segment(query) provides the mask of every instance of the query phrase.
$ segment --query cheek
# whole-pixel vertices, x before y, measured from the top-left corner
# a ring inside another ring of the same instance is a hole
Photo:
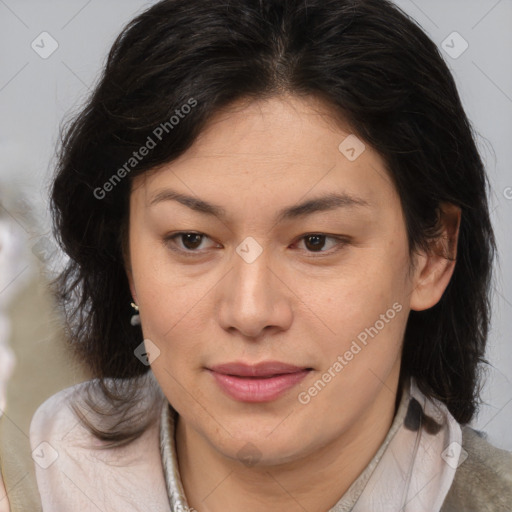
[[[323,307],[318,303],[318,309],[322,322],[315,321],[316,329],[311,329],[313,323],[305,322],[309,341],[314,346],[319,363],[316,378],[323,381],[327,378],[329,383],[325,388],[318,386],[322,391],[314,398],[315,412],[319,416],[332,418],[335,410],[340,418],[361,410],[364,405],[370,403],[396,367],[401,355],[402,340],[407,319],[407,310],[402,299],[403,290],[396,285],[391,276],[387,275],[385,279],[373,280],[340,279],[332,285],[331,296],[324,296]],[[300,389],[306,393],[316,393],[315,382],[310,382]],[[336,420],[332,419],[331,424],[335,429]]]
[[[371,358],[381,361],[394,360],[400,348],[407,317],[407,296],[409,292],[405,278],[407,270],[407,259],[403,257],[403,250],[388,252],[368,249],[365,254],[360,254],[340,270],[339,274],[324,281],[311,282],[303,278],[303,286],[299,293],[304,304],[309,307],[304,308],[305,317],[311,317],[309,325],[304,325],[304,329],[309,330],[309,337],[318,341],[328,361],[334,361],[339,354],[343,354],[353,347],[353,351],[359,351],[353,342],[357,343],[361,349],[353,359],[369,362]],[[362,357],[364,351],[369,357]]]
[[[323,337],[313,333],[309,336],[318,341],[326,358],[325,364],[334,362],[338,355],[347,354],[347,360],[351,361],[356,359],[361,362],[392,360],[396,357],[396,353],[399,349],[406,320],[405,315],[405,308],[398,294],[388,289],[379,293],[373,288],[358,288],[357,293],[343,293],[335,299],[330,299],[320,311],[321,321],[328,329],[321,329],[326,333]]]
[[[166,333],[171,333],[175,326],[181,321],[188,321],[188,316],[198,302],[205,293],[204,283],[200,280],[190,278],[181,266],[172,264],[166,248],[156,240],[142,233],[137,243],[132,245],[132,270],[138,298],[141,308],[140,312],[143,328],[148,330],[148,334],[152,333],[157,334],[159,339],[164,339]]]

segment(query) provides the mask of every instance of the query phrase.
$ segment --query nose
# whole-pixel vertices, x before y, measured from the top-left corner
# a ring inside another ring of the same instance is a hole
[[[218,309],[219,323],[225,330],[238,332],[245,337],[255,340],[268,335],[270,330],[282,331],[289,328],[293,319],[292,299],[294,295],[269,256],[268,251],[264,250],[257,258],[252,261],[236,254],[233,259],[233,268],[224,278],[218,289],[220,305]]]

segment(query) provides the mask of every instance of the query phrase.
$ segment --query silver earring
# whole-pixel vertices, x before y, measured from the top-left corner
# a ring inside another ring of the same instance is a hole
[[[140,315],[138,314],[134,314],[133,316],[132,314],[131,320],[130,322],[132,326],[140,325]],[[139,310],[139,308],[135,303],[131,302],[131,305],[137,313]]]

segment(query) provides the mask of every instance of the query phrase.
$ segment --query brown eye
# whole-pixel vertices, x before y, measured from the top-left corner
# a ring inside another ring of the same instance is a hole
[[[204,236],[196,233],[183,233],[185,234],[180,234],[179,237],[181,237],[183,244],[186,249],[197,249],[201,242],[203,237]]]
[[[166,236],[163,241],[165,245],[174,251],[180,252],[200,255],[202,253],[202,249],[206,249],[208,247],[202,247],[201,250],[198,250],[204,240],[209,238],[208,236],[202,233],[190,232],[179,232],[172,235]]]
[[[299,243],[303,241],[306,248],[306,252],[312,254],[316,253],[320,256],[327,256],[343,248],[349,241],[342,237],[332,236],[320,233],[313,233],[311,234],[304,235],[299,239]],[[323,249],[327,246],[327,249]]]
[[[325,235],[321,235],[315,234],[317,235],[308,235],[304,237],[306,245],[310,250],[316,251],[320,249],[325,245],[325,241],[326,237]]]

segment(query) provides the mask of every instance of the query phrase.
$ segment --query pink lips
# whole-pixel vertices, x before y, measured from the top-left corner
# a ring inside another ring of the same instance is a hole
[[[264,402],[274,400],[299,383],[308,373],[311,369],[273,361],[269,361],[253,365],[235,362],[218,365],[208,368],[220,387],[227,395],[236,400],[248,402]]]

